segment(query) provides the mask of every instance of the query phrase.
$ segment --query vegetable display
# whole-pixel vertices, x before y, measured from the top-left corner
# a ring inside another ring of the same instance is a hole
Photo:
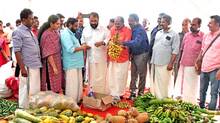
[[[200,123],[198,122],[204,123],[208,123],[215,122],[215,120],[213,118],[216,113],[208,111],[209,110],[203,109],[202,110],[199,106],[186,102],[181,101],[183,100],[176,100],[169,98],[162,99],[158,99],[150,93],[146,93],[145,95],[137,97],[137,98],[134,103],[134,105],[140,113],[141,112],[145,112],[149,113],[150,117],[150,122],[153,123]]]
[[[10,101],[4,99],[0,99],[0,117],[4,117],[14,113],[15,110],[17,109],[18,105],[16,102]]]
[[[45,106],[43,107],[34,109],[24,110],[18,109],[15,111],[15,115],[11,121],[11,122],[16,123],[94,123],[99,122],[103,120],[103,118],[99,117],[99,116],[88,113],[81,111],[74,111],[70,109],[60,110],[53,108],[49,108]]]

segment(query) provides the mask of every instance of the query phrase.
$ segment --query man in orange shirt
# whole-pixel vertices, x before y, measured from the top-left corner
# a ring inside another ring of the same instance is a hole
[[[121,53],[118,58],[114,59],[109,56],[109,61],[108,75],[108,79],[110,91],[110,95],[112,95],[116,101],[120,100],[120,97],[122,97],[124,93],[126,87],[127,81],[128,72],[129,60],[129,51],[127,47],[123,47],[123,49],[121,52]],[[113,27],[111,29],[111,34],[110,32],[111,40],[117,33],[119,36],[119,41],[124,42],[131,40],[131,30],[127,27],[124,26],[124,21],[123,17],[120,16],[115,18],[115,22]]]

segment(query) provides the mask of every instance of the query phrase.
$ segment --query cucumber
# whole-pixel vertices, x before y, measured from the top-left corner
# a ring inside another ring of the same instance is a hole
[[[43,121],[41,119],[34,116],[20,109],[17,109],[15,112],[15,116],[18,118],[22,118],[32,122],[37,123]]]
[[[22,118],[15,118],[14,121],[14,123],[32,123],[32,122]]]

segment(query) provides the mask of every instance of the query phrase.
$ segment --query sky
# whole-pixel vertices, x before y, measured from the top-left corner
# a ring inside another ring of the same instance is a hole
[[[118,16],[123,16],[127,26],[127,21],[129,14],[134,13],[138,14],[140,18],[140,23],[143,18],[147,18],[150,22],[150,30],[156,25],[157,18],[159,13],[163,12],[169,14],[172,18],[172,28],[177,32],[181,31],[181,24],[183,19],[187,17],[191,19],[194,17],[198,17],[202,18],[202,25],[201,30],[208,31],[207,25],[210,19],[209,16],[219,14],[220,16],[220,0],[1,0],[0,15],[0,20],[3,20],[4,23],[9,22],[15,25],[15,20],[19,18],[20,11],[24,8],[30,8],[34,13],[34,15],[38,16],[41,23],[45,22],[50,15],[59,13],[63,14],[66,18],[71,17],[76,17],[78,12],[87,13],[94,11],[99,13],[100,17],[100,24],[104,26],[108,24],[109,19]],[[88,20],[85,20],[85,25],[88,25]]]

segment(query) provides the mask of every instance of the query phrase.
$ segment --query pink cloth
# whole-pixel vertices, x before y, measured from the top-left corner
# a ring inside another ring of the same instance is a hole
[[[63,80],[63,73],[61,59],[61,49],[60,38],[58,32],[54,31],[52,31],[46,30],[43,34],[41,39],[40,46],[41,46],[42,60],[43,65],[42,72],[41,90],[44,91],[46,90],[47,84],[46,86],[47,80],[47,70],[48,68],[49,76],[50,86],[52,91],[55,92],[59,92],[63,89],[61,89],[61,85]],[[58,70],[58,75],[54,74],[52,67],[47,60],[49,56],[52,56],[56,65]]]
[[[220,37],[218,37],[214,43],[208,50],[204,56],[203,59],[202,68],[202,72],[210,72],[216,69],[219,69],[220,67]],[[204,39],[202,43],[202,48],[203,54],[204,52],[210,44],[215,37],[220,33],[220,30],[214,33],[211,33],[211,32],[204,36]]]
[[[181,59],[180,64],[184,66],[194,66],[196,60],[201,50],[202,44],[202,42],[204,34],[203,32],[199,32],[199,33],[195,35],[190,32],[188,33],[186,33],[183,39],[183,43],[181,49],[182,50],[183,50],[182,56]]]

